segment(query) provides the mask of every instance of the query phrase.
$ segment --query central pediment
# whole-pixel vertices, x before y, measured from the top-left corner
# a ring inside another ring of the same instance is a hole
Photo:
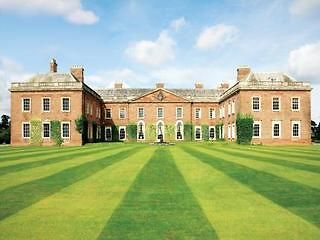
[[[132,100],[132,102],[152,102],[156,103],[181,102],[189,102],[189,100],[170,91],[160,88],[162,89],[156,89],[147,93]]]

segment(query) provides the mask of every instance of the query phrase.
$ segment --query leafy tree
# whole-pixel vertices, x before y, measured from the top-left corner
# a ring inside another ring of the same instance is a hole
[[[10,142],[10,118],[9,116],[4,114],[4,115],[1,116],[0,131],[0,144],[6,143],[7,144],[11,143]]]

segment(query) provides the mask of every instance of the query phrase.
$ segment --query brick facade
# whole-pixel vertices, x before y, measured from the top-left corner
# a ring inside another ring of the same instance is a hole
[[[269,73],[265,74],[253,73],[249,67],[240,67],[238,70],[237,83],[230,87],[226,84],[222,84],[218,89],[204,89],[202,84],[197,83],[194,89],[166,89],[164,84],[156,84],[155,89],[127,89],[117,82],[114,89],[107,89],[93,90],[84,83],[84,69],[79,66],[72,67],[69,74],[63,74],[57,73],[57,62],[53,59],[50,63],[50,73],[36,76],[26,83],[12,83],[11,89],[11,144],[16,145],[24,145],[31,144],[25,124],[35,119],[45,123],[58,119],[62,123],[70,123],[70,135],[64,139],[64,145],[80,145],[84,142],[81,134],[76,131],[75,120],[83,114],[88,121],[88,128],[87,137],[89,142],[107,140],[107,135],[121,136],[128,141],[128,125],[136,125],[137,139],[144,141],[159,141],[160,132],[164,141],[174,141],[187,140],[184,136],[186,132],[185,126],[190,126],[192,140],[201,140],[210,137],[217,138],[215,130],[209,131],[219,124],[223,125],[222,138],[231,141],[236,140],[236,117],[238,113],[247,113],[253,116],[255,123],[255,135],[252,143],[275,144],[310,144],[310,123],[311,119],[310,98],[311,87],[308,83],[298,82],[284,74]],[[62,98],[70,98],[70,111],[62,111]],[[23,98],[30,99],[31,110],[26,112],[23,111]],[[50,111],[44,111],[43,101],[44,97],[50,99]],[[45,137],[42,141],[43,146],[53,144],[52,138]],[[255,101],[255,109],[253,109],[253,101]],[[293,101],[296,109],[292,109]],[[143,131],[143,136],[139,134]]]

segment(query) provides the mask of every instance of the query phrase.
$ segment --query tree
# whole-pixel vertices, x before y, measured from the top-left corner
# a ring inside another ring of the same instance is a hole
[[[7,115],[3,115],[1,116],[0,131],[0,144],[7,143],[5,144],[9,144],[10,142],[10,120],[9,122],[10,117]]]
[[[317,127],[317,123],[315,121],[311,120],[311,137],[314,138],[316,137]]]
[[[9,121],[10,117],[9,116],[4,114],[4,115],[1,116],[1,128],[4,129],[8,129],[9,127]]]

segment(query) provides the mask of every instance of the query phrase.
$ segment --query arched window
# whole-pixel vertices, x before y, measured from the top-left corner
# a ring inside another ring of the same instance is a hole
[[[157,141],[159,142],[163,142],[164,140],[165,133],[164,132],[164,122],[161,120],[157,122],[156,127],[156,131]]]
[[[175,130],[176,134],[176,140],[182,140],[184,139],[184,135],[183,122],[181,121],[177,121],[176,124],[176,132]]]
[[[145,140],[145,125],[143,121],[139,121],[137,125],[137,139],[140,140]]]

